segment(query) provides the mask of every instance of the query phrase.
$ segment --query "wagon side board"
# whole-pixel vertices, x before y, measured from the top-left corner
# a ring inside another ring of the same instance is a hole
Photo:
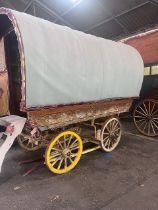
[[[129,109],[132,103],[133,99],[134,98],[129,98],[131,99],[122,99],[103,101],[92,103],[76,105],[66,106],[50,109],[42,109],[38,110],[28,111],[28,118],[31,122],[37,126],[42,127],[46,127],[50,129],[54,129],[70,125],[71,124],[79,123],[90,120],[104,117],[118,114],[129,111]]]

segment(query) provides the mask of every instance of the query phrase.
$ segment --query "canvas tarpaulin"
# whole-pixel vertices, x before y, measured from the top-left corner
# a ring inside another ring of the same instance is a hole
[[[24,49],[26,76],[26,107],[46,106],[84,102],[95,101],[107,99],[136,97],[139,96],[143,78],[143,62],[141,57],[137,51],[133,48],[124,44],[100,38],[77,31],[71,29],[67,27],[61,26],[39,18],[26,14],[14,11],[11,11],[17,22],[21,35]]]

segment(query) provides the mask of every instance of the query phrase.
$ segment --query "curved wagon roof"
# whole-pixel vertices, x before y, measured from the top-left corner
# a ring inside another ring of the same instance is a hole
[[[39,18],[23,13],[3,8],[0,9],[0,14],[6,14],[12,23],[18,40],[21,59],[22,85],[22,99],[25,103],[25,108],[52,106],[64,104],[68,104],[95,101],[109,99],[136,97],[139,96],[143,78],[143,62],[141,57],[135,49],[127,45],[86,34],[85,33],[73,30],[67,27],[61,26]]]

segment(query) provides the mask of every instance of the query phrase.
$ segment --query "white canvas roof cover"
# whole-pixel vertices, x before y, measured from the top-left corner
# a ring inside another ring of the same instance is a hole
[[[122,43],[118,43],[100,38],[77,31],[71,29],[67,27],[61,26],[39,18],[34,17],[30,15],[11,10],[11,12],[15,17],[21,36],[24,50],[26,77],[26,108],[47,106],[85,102],[95,101],[107,99],[136,97],[139,96],[143,78],[143,62],[141,57],[135,49]]]

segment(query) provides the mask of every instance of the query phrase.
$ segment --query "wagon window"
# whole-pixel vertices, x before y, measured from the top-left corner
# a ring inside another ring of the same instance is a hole
[[[155,65],[151,67],[151,74],[153,75],[158,74],[158,65]]]
[[[144,75],[150,75],[150,67],[145,67],[144,70]]]
[[[0,72],[4,72],[6,69],[5,53],[4,46],[4,41],[3,37],[0,41]]]

